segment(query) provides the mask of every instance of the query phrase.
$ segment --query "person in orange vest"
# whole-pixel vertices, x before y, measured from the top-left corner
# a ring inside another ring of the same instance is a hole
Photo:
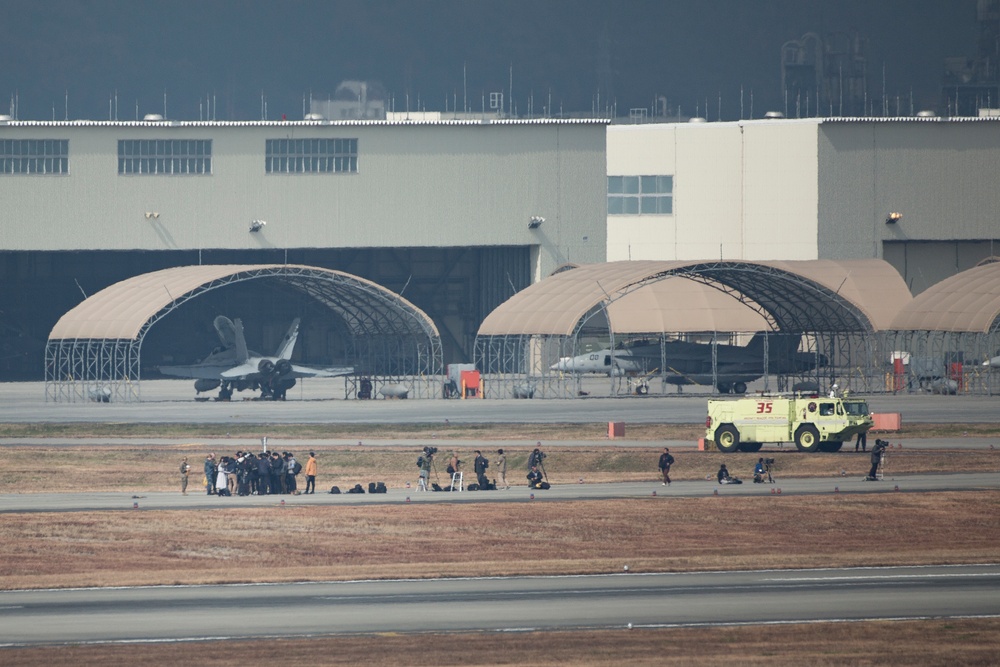
[[[309,494],[315,492],[315,481],[318,469],[318,463],[314,452],[310,452],[304,471],[307,479],[306,488],[304,493]]]

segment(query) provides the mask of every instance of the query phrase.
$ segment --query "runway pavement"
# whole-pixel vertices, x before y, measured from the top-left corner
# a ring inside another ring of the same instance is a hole
[[[115,510],[139,511],[255,507],[269,507],[291,511],[298,507],[322,505],[409,504],[493,502],[529,502],[541,504],[558,500],[600,500],[626,498],[648,498],[667,503],[672,498],[744,496],[768,496],[788,498],[798,495],[828,495],[833,502],[838,496],[857,493],[901,493],[939,491],[970,491],[1000,488],[1000,473],[977,473],[902,475],[889,475],[877,482],[864,481],[860,473],[840,477],[824,478],[777,478],[774,484],[753,484],[748,480],[740,485],[718,485],[715,480],[677,481],[666,487],[656,482],[600,483],[555,484],[549,490],[532,490],[522,485],[507,490],[487,491],[421,492],[413,488],[389,488],[385,494],[330,494],[328,489],[309,495],[244,496],[220,497],[194,492],[186,496],[176,492],[142,493],[33,493],[0,495],[0,514],[51,511]]]
[[[587,576],[340,582],[289,584],[15,591],[0,593],[0,646],[89,642],[123,642],[315,636],[380,632],[517,631],[577,628],[638,628],[803,622],[1000,616],[1000,565],[653,574],[629,574],[620,574]]]
[[[246,400],[194,402],[192,388],[186,380],[143,381],[141,403],[46,403],[44,383],[0,383],[0,422],[64,423],[79,422],[264,424],[311,423],[461,423],[595,423],[613,421],[629,423],[700,423],[705,420],[707,395],[632,396],[619,398],[446,400],[337,400],[332,380],[312,380],[292,390],[286,402],[270,402]],[[901,412],[905,423],[994,423],[1000,410],[1000,397],[878,394],[866,397],[874,412]]]

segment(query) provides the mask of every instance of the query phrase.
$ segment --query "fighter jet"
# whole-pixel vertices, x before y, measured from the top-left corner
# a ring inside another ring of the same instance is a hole
[[[746,393],[748,383],[761,377],[765,371],[764,337],[758,334],[754,336],[746,346],[716,345],[715,372],[713,376],[712,345],[679,341],[664,341],[662,357],[660,341],[642,341],[617,347],[614,351],[606,349],[573,357],[562,358],[549,370],[573,373],[599,373],[614,376],[662,376],[665,382],[678,385],[716,385],[721,393]],[[786,374],[806,372],[827,364],[826,356],[797,352],[800,336],[778,334],[769,336],[767,352],[767,373]]]
[[[354,373],[354,368],[330,368],[322,369],[292,364],[290,360],[298,336],[300,319],[294,320],[274,356],[265,356],[247,349],[241,319],[233,321],[224,316],[217,316],[213,323],[222,345],[202,361],[191,365],[161,366],[157,369],[161,374],[178,377],[196,379],[194,384],[197,394],[220,388],[217,400],[230,400],[234,389],[240,391],[248,389],[261,391],[260,399],[285,400],[287,390],[296,385],[296,378],[323,377],[335,377]]]

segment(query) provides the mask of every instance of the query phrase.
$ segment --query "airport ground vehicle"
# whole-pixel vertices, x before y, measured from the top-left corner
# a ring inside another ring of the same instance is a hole
[[[841,449],[844,442],[871,428],[874,422],[864,399],[849,399],[835,396],[826,398],[817,394],[765,395],[730,400],[709,400],[705,439],[713,442],[721,452],[757,452],[764,443],[794,442],[800,452],[835,452]]]

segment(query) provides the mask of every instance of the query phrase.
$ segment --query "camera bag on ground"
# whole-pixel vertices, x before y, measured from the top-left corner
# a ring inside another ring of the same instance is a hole
[[[341,491],[338,486],[332,486],[330,492],[330,494],[339,494],[342,492]]]

